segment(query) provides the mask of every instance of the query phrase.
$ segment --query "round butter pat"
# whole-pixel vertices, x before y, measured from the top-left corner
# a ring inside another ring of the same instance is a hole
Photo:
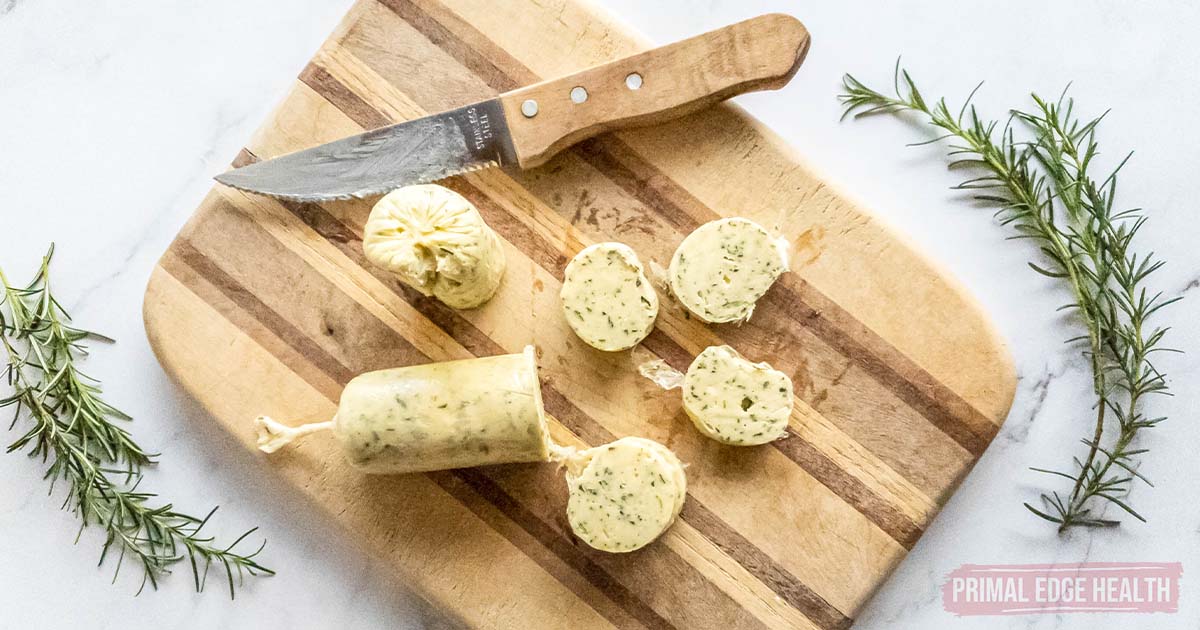
[[[794,402],[792,382],[788,376],[765,363],[752,363],[728,346],[712,346],[705,349],[689,367],[683,381],[683,406],[696,428],[710,438],[731,445],[759,445],[784,437]]]
[[[625,437],[611,443],[582,451],[566,463],[569,494],[567,512],[569,524],[576,536],[593,548],[609,552],[630,552],[649,544],[667,530],[681,511],[686,495],[686,477],[682,463],[668,448],[652,440],[635,437]]]
[[[782,239],[774,238],[760,225],[745,218],[727,218],[706,223],[687,236],[674,253],[668,269],[668,280],[673,294],[691,312],[704,321],[714,323],[741,321],[749,319],[757,302],[788,267],[786,244]]]
[[[657,316],[659,303],[655,292],[645,275],[643,267],[632,249],[622,243],[606,242],[592,245],[580,251],[566,267],[560,298],[565,318],[578,337],[591,346],[604,351],[618,351],[634,347],[652,331]]]

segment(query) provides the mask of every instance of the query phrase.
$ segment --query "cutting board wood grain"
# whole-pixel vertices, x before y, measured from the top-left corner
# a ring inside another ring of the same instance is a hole
[[[469,626],[493,628],[844,628],[912,546],[996,433],[1009,408],[1015,381],[1007,351],[965,292],[855,204],[817,178],[784,144],[734,105],[721,105],[663,125],[596,137],[527,172],[486,170],[442,182],[471,200],[505,241],[508,269],[499,293],[482,309],[454,312],[365,264],[360,234],[372,200],[309,204],[283,202],[214,187],[154,270],[144,303],[148,336],[163,366],[250,452],[258,413],[298,422],[331,418],[342,386],[357,373],[375,369],[517,351],[535,343],[554,437],[562,443],[593,446],[629,434],[666,442],[689,466],[689,497],[679,521],[661,540],[636,553],[617,555],[594,552],[572,537],[565,520],[565,481],[553,465],[515,465],[390,477],[361,476],[344,462],[331,435],[311,438],[271,457],[269,465],[437,606]],[[576,0],[360,0],[304,70],[287,97],[234,162],[272,157],[370,128],[461,105],[649,48],[597,9]],[[656,330],[633,352],[607,354],[592,350],[573,336],[560,313],[557,295],[566,261],[589,243],[617,239],[664,267],[681,238],[706,220],[735,215],[750,217],[786,235],[795,261],[745,325],[703,325],[665,296]],[[659,357],[682,371],[705,346],[721,343],[787,372],[796,384],[797,402],[787,439],[759,448],[726,447],[699,436],[681,410],[678,392],[664,392],[635,373],[638,363]],[[808,89],[802,67],[789,90]]]

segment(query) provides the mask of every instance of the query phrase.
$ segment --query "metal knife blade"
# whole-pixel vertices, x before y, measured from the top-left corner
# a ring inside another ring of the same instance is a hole
[[[492,99],[464,107],[389,126],[228,171],[214,177],[220,183],[243,190],[291,200],[310,202],[363,197],[384,193],[406,185],[425,183],[487,167],[516,164],[516,155],[500,101]]]

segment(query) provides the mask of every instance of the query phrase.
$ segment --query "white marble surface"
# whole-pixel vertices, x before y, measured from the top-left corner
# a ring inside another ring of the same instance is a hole
[[[1088,380],[1077,353],[1060,342],[1073,334],[1072,323],[1052,311],[1067,296],[1023,266],[1031,252],[954,193],[938,147],[904,148],[927,133],[890,118],[839,124],[835,95],[841,72],[851,71],[873,84],[886,84],[898,53],[932,94],[964,95],[981,77],[989,80],[978,101],[990,113],[1025,104],[1029,89],[1055,94],[1069,80],[1087,112],[1114,109],[1102,129],[1107,161],[1131,147],[1139,149],[1122,182],[1121,202],[1148,208],[1153,218],[1141,240],[1169,262],[1155,285],[1173,296],[1200,285],[1200,251],[1194,244],[1200,168],[1194,110],[1200,96],[1194,38],[1200,27],[1200,10],[1193,2],[1043,1],[1033,0],[895,3],[754,1],[610,0],[611,10],[662,43],[771,9],[797,14],[814,33],[813,51],[787,90],[737,99],[789,140],[836,185],[851,192],[969,286],[1010,343],[1022,379],[1012,414],[997,440],[906,561],[866,609],[856,628],[1193,628],[1200,624],[1200,596],[1193,576],[1200,558],[1200,509],[1193,392],[1199,383],[1195,296],[1168,312],[1173,344],[1193,352],[1161,360],[1178,395],[1152,404],[1171,420],[1142,440],[1153,452],[1142,469],[1158,486],[1136,488],[1132,500],[1151,522],[1061,538],[1021,508],[1045,482],[1026,467],[1063,465],[1087,427]],[[329,525],[268,475],[263,465],[205,422],[200,411],[159,369],[141,332],[141,293],[152,266],[209,186],[208,178],[233,156],[349,4],[349,0],[118,0],[89,2],[0,0],[0,263],[11,275],[24,276],[50,241],[58,242],[57,289],[81,324],[116,337],[121,343],[96,352],[88,368],[105,382],[110,398],[136,416],[135,435],[164,454],[146,484],[191,510],[222,504],[215,530],[226,535],[256,523],[270,539],[266,557],[280,575],[250,584],[233,603],[216,591],[195,596],[185,573],[167,580],[160,591],[133,598],[136,570],[109,585],[109,568],[95,569],[98,533],[86,532],[74,547],[75,521],[46,496],[39,464],[16,455],[0,455],[0,628],[119,628],[144,620],[162,628],[440,627],[435,615],[383,577],[385,571],[340,538],[325,535]],[[1185,571],[1182,608],[1176,616],[1045,616],[957,619],[942,611],[938,587],[946,573],[963,563],[1076,561],[1083,560],[1183,561]]]

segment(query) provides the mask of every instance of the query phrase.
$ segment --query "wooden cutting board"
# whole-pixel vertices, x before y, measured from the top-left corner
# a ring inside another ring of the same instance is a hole
[[[1010,406],[1015,376],[1004,346],[965,292],[867,214],[817,178],[779,140],[734,106],[721,106],[668,125],[608,135],[586,142],[531,172],[482,171],[443,182],[472,201],[506,242],[508,270],[499,294],[482,309],[459,313],[414,292],[364,263],[359,235],[371,203],[290,204],[216,187],[162,258],[149,284],[144,308],[148,335],[163,365],[230,432],[252,450],[254,417],[262,412],[297,422],[330,418],[343,385],[360,371],[508,352],[536,343],[553,434],[561,443],[598,444],[629,434],[664,441],[688,464],[690,494],[680,520],[659,542],[632,554],[594,552],[572,537],[565,520],[566,484],[552,465],[515,465],[407,476],[367,477],[348,468],[331,436],[314,437],[273,457],[270,464],[374,554],[390,559],[401,580],[465,623],[485,628],[844,628],[911,547],[995,434]],[[577,0],[361,0],[301,74],[285,101],[249,143],[237,162],[275,156],[370,128],[450,108],[648,48],[648,44]],[[744,325],[707,326],[687,317],[667,296],[655,332],[632,353],[600,354],[575,339],[561,316],[557,297],[565,262],[587,243],[618,239],[664,267],[679,240],[703,222],[729,215],[744,215],[783,232],[792,243],[795,263]],[[636,374],[636,364],[658,356],[682,371],[702,348],[722,342],[788,372],[799,396],[788,439],[757,448],[725,447],[699,436],[681,411],[678,392],[664,392]],[[792,89],[806,89],[802,67]]]

